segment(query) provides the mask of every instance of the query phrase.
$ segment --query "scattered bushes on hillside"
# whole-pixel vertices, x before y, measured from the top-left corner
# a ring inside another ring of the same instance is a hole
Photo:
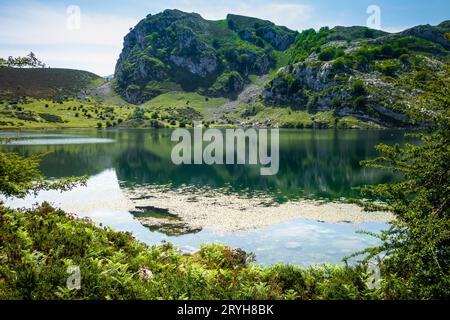
[[[227,72],[221,75],[216,81],[206,92],[209,96],[228,96],[235,97],[244,87],[244,80],[239,73],[235,71],[230,71],[232,72]]]
[[[43,119],[48,122],[55,123],[64,123],[64,121],[60,116],[52,114],[46,113],[39,113],[39,116]]]
[[[343,50],[335,47],[330,47],[323,49],[319,54],[319,56],[318,56],[321,61],[328,61],[333,60],[336,58],[341,57],[345,54]]]

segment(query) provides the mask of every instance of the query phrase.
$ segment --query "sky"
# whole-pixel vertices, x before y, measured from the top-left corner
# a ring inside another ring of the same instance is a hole
[[[310,28],[341,26],[366,25],[368,20],[379,22],[378,27],[388,32],[398,32],[418,24],[430,24],[435,25],[450,18],[450,0],[328,0],[250,0],[246,1],[234,0],[219,1],[211,0],[129,0],[125,1],[109,0],[22,0],[10,1],[0,0],[0,57],[24,55],[32,51],[49,66],[87,70],[102,76],[113,75],[115,65],[122,48],[124,35],[148,14],[155,14],[167,9],[177,9],[189,12],[197,12],[207,19],[214,20],[224,19],[228,13],[240,14],[269,20],[299,31]],[[369,6],[379,7],[379,20],[372,20],[374,11],[368,10]]]

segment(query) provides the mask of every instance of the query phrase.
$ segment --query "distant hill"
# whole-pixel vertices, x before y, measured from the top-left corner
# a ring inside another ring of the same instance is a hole
[[[5,68],[0,70],[0,97],[17,97],[26,96],[35,98],[50,99],[61,96],[74,96],[90,87],[102,82],[102,78],[92,73],[84,71],[67,69],[43,68]]]
[[[300,33],[290,49],[290,62],[275,75],[266,85],[262,94],[264,106],[290,107],[297,110],[305,110],[311,113],[332,111],[337,116],[355,116],[360,119],[365,119],[384,125],[404,126],[410,122],[404,113],[408,108],[417,107],[425,101],[430,104],[437,100],[432,95],[436,86],[448,86],[450,82],[450,22],[446,21],[436,26],[425,25],[417,26],[399,33],[391,34],[362,27],[347,27],[323,28],[318,31],[311,29]]]

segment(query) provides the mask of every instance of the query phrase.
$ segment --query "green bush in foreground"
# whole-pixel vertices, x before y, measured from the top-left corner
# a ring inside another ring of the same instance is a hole
[[[0,299],[364,299],[380,297],[376,291],[367,288],[367,275],[363,267],[327,266],[305,269],[289,265],[276,265],[272,267],[263,267],[251,264],[251,256],[238,249],[231,249],[222,245],[205,245],[194,255],[181,255],[171,244],[149,247],[133,238],[130,234],[99,227],[87,220],[77,219],[44,203],[33,210],[17,211],[0,206]],[[69,276],[67,272],[69,266],[79,266],[81,273],[81,289],[68,289],[66,283]]]
[[[8,197],[14,196],[21,198],[25,197],[29,193],[35,193],[41,190],[58,190],[63,191],[68,190],[76,186],[85,184],[87,177],[62,179],[57,181],[51,182],[46,181],[39,170],[39,164],[43,155],[38,155],[28,158],[24,158],[15,153],[8,153],[0,152],[0,193]]]
[[[390,223],[390,228],[381,234],[382,246],[368,250],[372,256],[382,253],[386,255],[381,270],[384,278],[383,289],[387,298],[418,299],[442,299],[450,297],[450,82],[447,77],[433,83],[423,84],[424,92],[432,92],[423,96],[422,104],[408,111],[408,115],[415,121],[429,122],[429,132],[413,134],[421,140],[419,145],[407,144],[402,147],[398,145],[390,146],[382,144],[377,147],[380,157],[364,163],[370,167],[385,169],[402,174],[403,179],[398,182],[365,188],[365,193],[383,200],[386,204],[383,209],[388,210],[394,214],[396,219]]]

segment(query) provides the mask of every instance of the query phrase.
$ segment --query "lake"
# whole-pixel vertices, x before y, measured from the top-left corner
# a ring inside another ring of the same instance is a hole
[[[151,245],[167,241],[174,243],[186,252],[194,252],[202,243],[219,242],[255,253],[259,264],[290,263],[306,266],[315,263],[340,263],[342,258],[356,251],[377,244],[377,240],[355,232],[361,230],[376,232],[386,227],[385,222],[337,223],[311,219],[291,219],[252,229],[229,232],[218,232],[213,227],[175,235],[169,232],[145,226],[123,204],[126,191],[136,188],[153,190],[168,194],[173,189],[174,198],[192,192],[223,194],[231,197],[235,195],[249,199],[270,199],[278,205],[301,199],[333,201],[361,197],[358,186],[388,182],[399,178],[388,172],[360,167],[359,161],[377,156],[375,145],[382,142],[389,144],[407,142],[401,130],[280,130],[280,165],[278,175],[262,177],[254,166],[238,165],[173,165],[170,156],[175,143],[170,141],[171,130],[113,129],[108,130],[75,130],[32,132],[0,132],[0,137],[15,137],[9,145],[0,145],[0,151],[13,151],[25,156],[47,153],[41,164],[41,170],[48,179],[87,175],[91,176],[87,188],[79,188],[62,194],[57,192],[43,192],[37,196],[24,199],[7,199],[6,204],[18,208],[46,200],[73,212],[80,212],[97,223],[133,233],[137,238]],[[185,207],[191,206],[188,200]]]

